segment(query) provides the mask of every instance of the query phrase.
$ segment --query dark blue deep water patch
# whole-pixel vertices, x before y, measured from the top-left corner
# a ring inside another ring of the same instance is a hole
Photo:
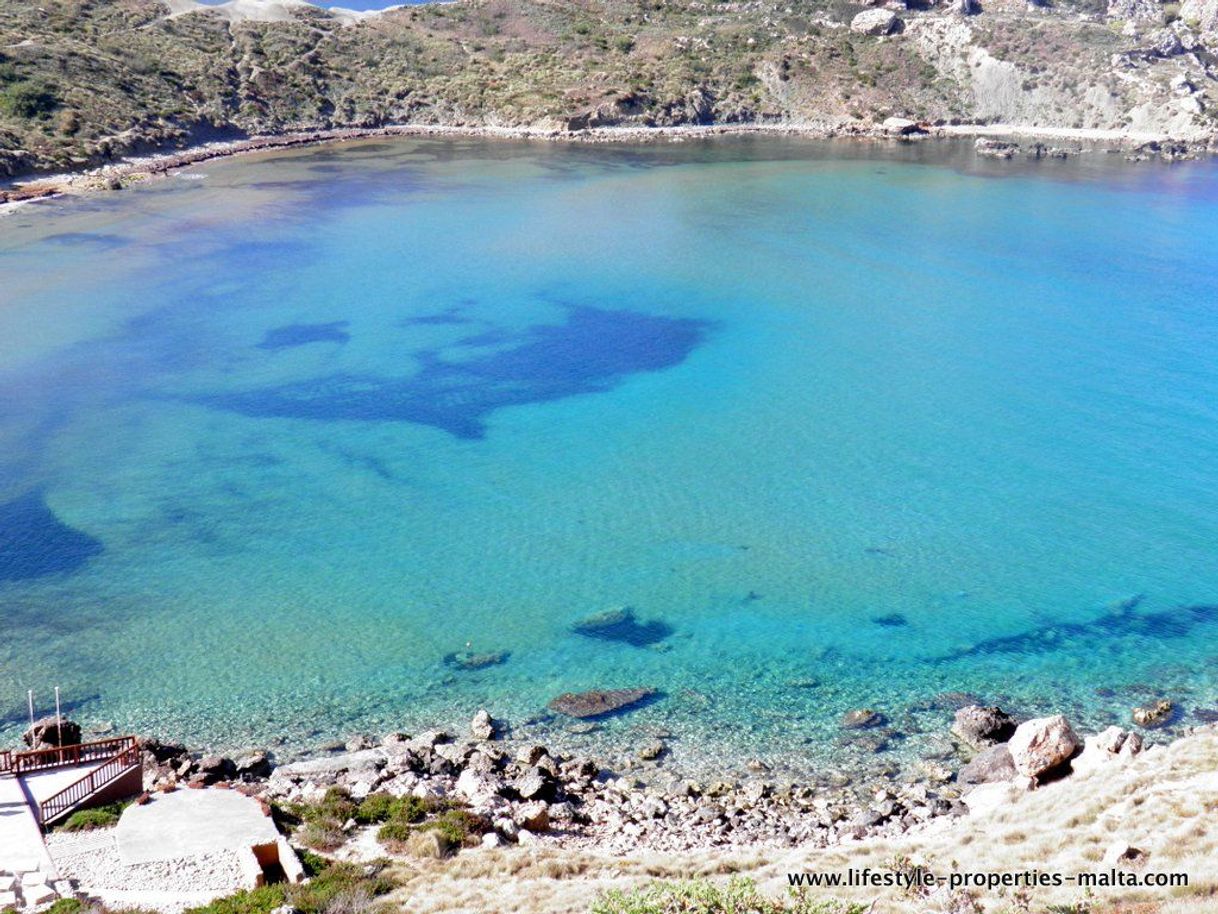
[[[706,321],[660,317],[630,311],[572,307],[564,324],[532,326],[507,337],[515,344],[460,361],[446,360],[438,349],[414,353],[421,367],[412,377],[400,378],[339,374],[257,390],[201,398],[206,405],[255,417],[295,418],[328,421],[405,421],[437,427],[461,439],[478,439],[485,435],[485,418],[501,407],[552,401],[576,395],[609,391],[631,374],[660,371],[680,364],[702,341],[710,326]]]
[[[41,492],[36,491],[0,505],[0,581],[16,581],[75,571],[91,558],[101,553],[104,549],[99,541],[62,523],[47,505]]]
[[[295,347],[318,342],[330,342],[345,343],[351,338],[346,329],[348,321],[337,322],[314,324],[292,324],[268,330],[261,342],[257,344],[257,348],[271,350]]]
[[[1116,639],[1133,639],[1151,642],[1189,638],[1196,627],[1218,623],[1218,605],[1198,604],[1152,613],[1136,612],[1138,597],[1089,622],[1063,622],[1037,627],[1015,635],[987,639],[968,648],[937,659],[949,660],[998,655],[1041,655],[1063,650],[1086,650],[1098,644],[1107,644]]]

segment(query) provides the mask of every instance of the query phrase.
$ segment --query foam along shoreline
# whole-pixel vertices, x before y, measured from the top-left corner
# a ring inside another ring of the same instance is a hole
[[[1125,152],[1145,150],[1157,154],[1161,146],[1169,148],[1168,160],[1212,154],[1213,149],[1208,140],[1189,141],[1159,133],[1073,128],[1038,127],[1034,125],[920,125],[900,118],[876,125],[844,125],[828,122],[787,122],[715,125],[685,125],[656,127],[610,126],[571,130],[553,126],[436,125],[416,124],[296,132],[206,143],[175,151],[128,157],[114,163],[76,172],[19,179],[0,185],[0,213],[16,204],[63,195],[122,189],[124,182],[162,176],[202,162],[266,151],[340,143],[360,139],[398,137],[449,137],[584,143],[624,143],[671,142],[735,136],[773,136],[901,142],[968,137],[1066,141]],[[1138,161],[1154,156],[1144,153],[1130,158]]]

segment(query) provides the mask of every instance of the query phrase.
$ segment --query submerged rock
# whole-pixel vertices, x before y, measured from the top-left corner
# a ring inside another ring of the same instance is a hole
[[[655,691],[649,688],[611,690],[594,690],[578,693],[565,693],[552,700],[548,706],[551,710],[569,716],[584,719],[607,715],[635,705],[654,695]]]
[[[604,640],[621,642],[638,647],[653,645],[672,635],[672,628],[658,619],[640,623],[635,617],[633,609],[624,607],[602,612],[586,618],[574,624],[571,629],[575,634]]]
[[[1145,728],[1153,728],[1163,726],[1171,721],[1175,713],[1175,707],[1172,701],[1163,699],[1146,706],[1133,707],[1131,714],[1134,723]]]
[[[845,729],[858,729],[881,726],[885,721],[884,715],[872,709],[865,708],[848,711],[840,719],[840,726]]]
[[[449,653],[444,658],[444,664],[462,671],[474,671],[501,664],[506,662],[510,655],[508,651],[473,652],[469,651]]]
[[[951,732],[973,748],[980,749],[1009,740],[1016,730],[1015,720],[996,706],[984,707],[976,705],[969,705],[957,710]]]
[[[1019,151],[1019,144],[983,137],[976,140],[974,147],[977,155],[993,158],[1010,159]]]

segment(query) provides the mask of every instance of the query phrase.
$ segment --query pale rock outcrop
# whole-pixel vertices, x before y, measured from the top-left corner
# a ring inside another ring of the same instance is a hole
[[[1071,762],[1072,774],[1084,774],[1095,770],[1114,760],[1126,760],[1140,753],[1143,745],[1141,736],[1116,726],[1112,726],[1101,732],[1085,739],[1082,753]]]
[[[1141,22],[1163,22],[1163,10],[1157,0],[1108,0],[1107,13],[1108,18],[1118,20]]]
[[[994,810],[1005,807],[1016,800],[1022,791],[1010,782],[1002,781],[979,785],[963,797],[962,801],[967,808],[970,815],[984,815]]]
[[[1007,744],[1017,772],[1027,777],[1036,778],[1057,767],[1070,759],[1082,744],[1065,717],[1060,715],[1030,720],[1020,725]]]
[[[501,785],[489,776],[467,768],[458,776],[454,788],[455,793],[463,797],[475,806],[483,806],[493,802],[498,795],[498,790]]]
[[[476,740],[484,741],[493,740],[496,734],[496,728],[495,723],[490,714],[484,709],[480,709],[474,716],[471,722],[470,729],[471,736]]]
[[[850,29],[854,32],[874,36],[883,36],[891,34],[899,28],[901,21],[891,10],[882,9],[868,9],[859,13],[851,20]]]
[[[893,116],[885,119],[882,123],[882,128],[887,134],[895,136],[906,136],[918,133],[924,132],[917,122],[907,118]]]
[[[1218,0],[1184,0],[1180,8],[1180,19],[1186,23],[1195,23],[1198,29],[1203,35],[1212,36],[1218,36]]]

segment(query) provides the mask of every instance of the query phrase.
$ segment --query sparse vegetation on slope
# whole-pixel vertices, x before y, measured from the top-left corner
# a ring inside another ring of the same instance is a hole
[[[936,6],[902,12],[904,30],[884,38],[857,33],[848,26],[863,6],[843,0],[470,0],[398,9],[350,25],[320,9],[300,8],[289,21],[229,21],[213,10],[171,15],[161,0],[8,0],[0,6],[0,174],[79,168],[129,153],[213,139],[295,131],[410,123],[549,127],[815,121],[840,127],[874,123],[892,114],[933,121],[1018,120],[1057,126],[1119,127],[1141,122],[1206,125],[1211,80],[1198,68],[1194,95],[1184,98],[1167,85],[1188,61],[1158,23],[1142,23],[1132,34],[1073,3],[1034,8],[998,0],[970,18]],[[1179,21],[1173,27],[1196,49],[1202,39]]]

